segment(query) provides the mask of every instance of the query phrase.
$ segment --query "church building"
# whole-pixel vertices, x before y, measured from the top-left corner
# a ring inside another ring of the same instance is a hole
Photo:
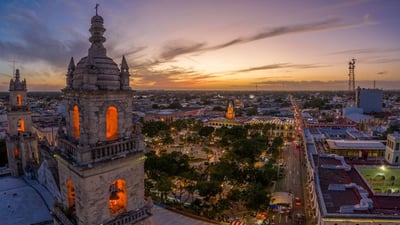
[[[15,78],[10,80],[9,95],[9,105],[7,110],[8,124],[8,129],[6,141],[8,161],[9,167],[13,176],[20,176],[25,175],[29,177],[35,177],[35,172],[39,165],[39,154],[36,136],[32,132],[32,126],[31,111],[28,105],[27,96],[26,80],[20,80],[20,73],[18,69],[15,72]]]
[[[90,30],[91,36],[89,40],[91,44],[87,54],[76,65],[72,57],[70,61],[66,78],[66,86],[63,90],[66,112],[66,133],[60,130],[58,134],[58,146],[56,158],[58,162],[59,183],[62,201],[55,204],[53,212],[54,218],[54,224],[99,225],[151,224],[150,218],[151,214],[149,205],[144,200],[144,156],[145,150],[143,137],[140,131],[140,127],[132,123],[132,107],[133,91],[130,87],[129,82],[130,72],[124,56],[119,67],[108,55],[103,43],[107,40],[103,35],[105,31],[103,18],[98,15],[96,5],[96,15],[92,17]]]

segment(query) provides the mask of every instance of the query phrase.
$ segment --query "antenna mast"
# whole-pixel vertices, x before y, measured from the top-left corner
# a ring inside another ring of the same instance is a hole
[[[355,89],[355,72],[354,74],[355,67],[355,63],[356,59],[353,58],[349,63],[349,80],[348,87],[349,91],[353,91],[354,93]]]

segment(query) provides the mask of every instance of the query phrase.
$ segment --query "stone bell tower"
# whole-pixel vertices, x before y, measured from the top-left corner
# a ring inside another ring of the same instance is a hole
[[[36,137],[32,133],[32,127],[31,112],[28,105],[27,96],[26,80],[20,80],[20,73],[18,69],[15,70],[15,78],[10,80],[9,95],[9,106],[7,110],[8,126],[7,139],[6,137],[7,152],[8,160],[12,175],[15,176],[25,175],[30,176],[35,176],[35,171],[39,164],[39,155],[37,141]]]
[[[91,36],[89,40],[91,44],[87,56],[82,58],[76,65],[71,58],[66,77],[66,86],[63,90],[67,112],[66,121],[66,134],[59,130],[57,156],[60,187],[62,202],[55,204],[53,212],[55,224],[66,224],[89,225],[101,224],[105,225],[150,224],[150,211],[144,200],[144,144],[143,137],[132,122],[132,102],[133,92],[129,85],[129,68],[124,56],[120,67],[106,54],[106,48],[102,45],[105,41],[104,33],[103,18],[97,14],[97,4],[96,9],[96,15],[92,17],[90,30]]]

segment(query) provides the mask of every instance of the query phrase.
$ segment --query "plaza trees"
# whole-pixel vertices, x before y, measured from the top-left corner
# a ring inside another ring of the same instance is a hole
[[[264,205],[267,201],[267,187],[271,184],[272,180],[277,179],[277,173],[276,168],[272,166],[276,159],[272,158],[266,163],[260,160],[260,155],[266,153],[267,149],[274,156],[277,158],[279,151],[283,143],[282,137],[277,137],[270,143],[268,138],[262,130],[265,126],[260,126],[249,133],[249,126],[244,127],[236,126],[238,127],[227,128],[223,127],[215,130],[214,135],[220,137],[217,146],[224,148],[225,152],[217,161],[202,166],[195,169],[189,165],[189,157],[181,152],[174,152],[170,153],[162,152],[159,156],[152,152],[147,153],[147,158],[145,164],[146,175],[153,181],[153,185],[146,185],[147,188],[152,187],[158,189],[162,194],[160,200],[165,201],[165,197],[167,193],[171,193],[175,195],[177,199],[185,201],[182,197],[193,199],[194,192],[201,196],[197,201],[193,202],[190,208],[196,212],[211,217],[225,209],[231,204],[237,204],[248,207],[248,209],[256,209]],[[207,133],[204,127],[197,129],[201,124],[190,119],[185,121],[190,132],[187,142],[191,139],[195,140],[201,136],[198,134],[204,132],[210,135],[211,128]]]
[[[222,127],[215,130],[215,135],[218,137],[220,137],[220,139],[217,143],[218,146],[228,146],[232,143],[237,140],[246,138],[247,136],[247,128],[239,126],[233,126],[232,128]]]
[[[280,153],[280,149],[282,148],[283,142],[283,138],[279,136],[274,138],[270,147],[268,150],[269,153],[271,153],[274,159],[277,159]]]
[[[264,186],[258,183],[250,183],[245,190],[244,190],[242,194],[243,198],[242,199],[245,205],[248,209],[257,210],[261,208],[263,208],[268,204],[269,200],[267,196],[268,192],[266,190]]]
[[[257,161],[262,151],[267,148],[268,144],[268,142],[266,138],[261,136],[254,136],[249,139],[245,138],[239,139],[233,142],[232,146],[232,150],[228,152],[228,156],[240,162],[246,162],[250,164],[252,164],[256,161]]]
[[[175,128],[176,131],[182,131],[184,129],[188,128],[188,121],[184,119],[179,119],[172,121],[170,124],[171,127]]]
[[[142,132],[145,136],[149,137],[153,137],[160,136],[164,134],[166,134],[170,132],[170,126],[165,123],[166,122],[160,121],[148,121],[150,122],[145,122],[143,123]]]
[[[147,177],[153,181],[154,181],[155,185],[146,185],[145,188],[150,188],[155,187],[161,194],[161,201],[165,201],[167,193],[171,192],[174,187],[173,179],[180,179],[181,181],[177,187],[175,187],[180,193],[181,196],[186,183],[191,183],[195,182],[198,178],[198,174],[189,164],[189,157],[185,154],[175,151],[170,153],[162,152],[160,156],[156,155],[152,150],[151,152],[146,153],[145,170]],[[146,193],[150,193],[150,190],[146,190]],[[158,196],[152,196],[156,198]]]
[[[210,137],[211,135],[214,131],[215,130],[214,127],[206,126],[204,127],[202,127],[199,131],[199,135],[203,137]]]

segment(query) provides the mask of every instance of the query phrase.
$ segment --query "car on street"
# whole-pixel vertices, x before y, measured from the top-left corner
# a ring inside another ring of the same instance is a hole
[[[301,201],[300,197],[295,197],[295,205],[297,206],[301,206]]]

